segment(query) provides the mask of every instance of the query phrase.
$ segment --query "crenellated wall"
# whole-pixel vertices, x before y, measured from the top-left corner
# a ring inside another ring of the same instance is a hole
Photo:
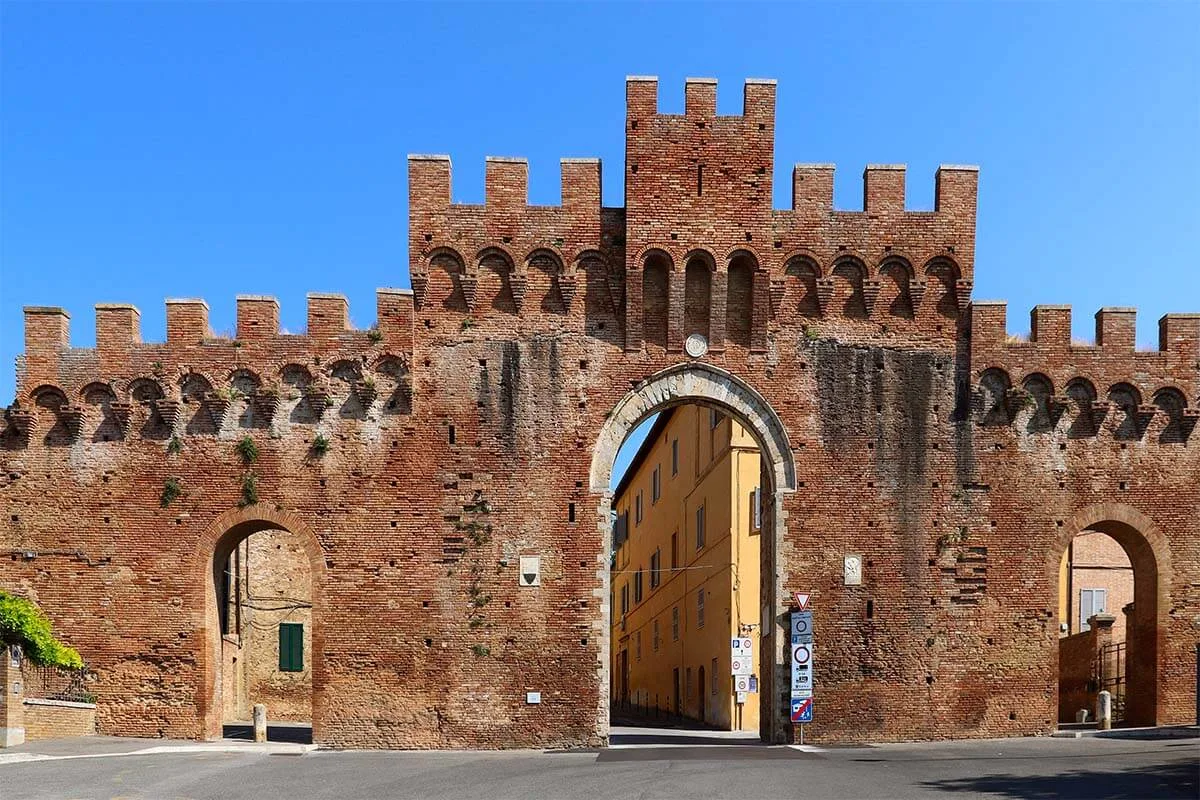
[[[26,354],[18,360],[17,400],[9,411],[5,435],[23,440],[39,434],[63,443],[82,438],[104,441],[123,438],[133,430],[151,438],[219,430],[227,419],[250,419],[250,427],[266,427],[281,410],[293,420],[317,423],[331,407],[343,408],[352,399],[362,408],[381,398],[385,413],[411,413],[413,326],[413,298],[410,290],[381,288],[377,293],[377,324],[369,330],[351,330],[345,296],[313,293],[308,296],[308,328],[304,336],[280,333],[278,300],[264,296],[237,296],[236,337],[214,337],[208,327],[208,304],[198,299],[168,299],[166,342],[142,342],[138,309],[132,305],[97,304],[95,349],[71,348],[68,315],[61,307],[26,307]]]
[[[1139,440],[1147,435],[1166,444],[1187,441],[1200,415],[1200,368],[1200,314],[1167,314],[1159,320],[1159,348],[1155,351],[1135,350],[1136,311],[1131,308],[1104,308],[1096,313],[1095,344],[1078,342],[1072,338],[1072,311],[1068,305],[1040,305],[1031,310],[1028,341],[1007,334],[1005,302],[975,302],[971,308],[970,342],[971,370],[976,415],[993,425],[1014,421],[1023,408],[1050,426],[1066,412],[1074,419],[1072,430],[1076,436],[1103,435]]]
[[[1132,310],[1101,310],[1095,346],[1072,343],[1069,308],[1036,307],[1029,342],[1007,334],[1004,304],[973,301],[977,168],[945,165],[937,171],[934,211],[907,210],[903,166],[867,166],[862,211],[834,209],[832,165],[796,165],[790,210],[773,209],[775,82],[747,81],[742,115],[717,116],[715,81],[689,79],[684,114],[660,114],[655,78],[627,82],[625,207],[603,208],[599,161],[564,160],[560,205],[529,206],[524,160],[488,159],[483,205],[453,204],[447,156],[409,156],[409,268],[412,290],[379,290],[376,327],[352,331],[345,297],[310,294],[305,334],[282,334],[273,297],[239,296],[234,338],[212,337],[204,300],[167,300],[166,341],[143,342],[136,307],[97,305],[97,347],[74,349],[63,309],[29,306],[16,396],[0,431],[0,586],[36,599],[98,675],[97,727],[106,734],[204,737],[219,734],[221,701],[213,564],[249,533],[288,529],[311,568],[313,740],[334,747],[488,747],[602,744],[608,735],[609,497],[593,479],[634,415],[688,400],[756,414],[777,461],[764,532],[763,652],[777,656],[762,678],[762,717],[774,741],[787,735],[787,667],[781,640],[788,593],[811,592],[819,643],[813,740],[840,741],[1045,734],[1057,722],[1058,568],[1068,540],[1082,529],[1103,530],[1123,545],[1139,575],[1132,621],[1130,714],[1145,722],[1183,722],[1193,710],[1195,624],[1200,618],[1200,314],[1169,314],[1160,321],[1160,350],[1136,352]],[[540,585],[521,586],[516,566],[529,554],[540,557]],[[863,556],[863,584],[844,584],[843,555]]]

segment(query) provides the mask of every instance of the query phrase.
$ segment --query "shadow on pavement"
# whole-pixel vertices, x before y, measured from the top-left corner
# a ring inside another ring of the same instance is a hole
[[[1013,775],[994,775],[921,782],[920,786],[941,792],[960,792],[1000,797],[1027,798],[1034,800],[1057,798],[1091,799],[1096,798],[1195,798],[1200,796],[1200,781],[1195,760],[1191,758],[1174,763],[1140,768],[1125,768],[1120,771],[1072,770],[1052,775],[1023,776]]]
[[[691,731],[675,729],[660,731],[615,732],[610,734],[610,745],[650,745],[673,746],[698,745],[740,746],[758,746],[762,743],[757,737],[749,738],[722,736],[714,732],[699,730]]]
[[[311,725],[299,724],[267,724],[267,741],[274,742],[304,744],[312,744],[312,730]],[[223,738],[241,741],[253,741],[253,724],[236,723],[223,725]]]

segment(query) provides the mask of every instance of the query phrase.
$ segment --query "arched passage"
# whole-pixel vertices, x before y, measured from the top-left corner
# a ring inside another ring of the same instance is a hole
[[[1133,602],[1126,619],[1124,663],[1124,724],[1131,726],[1154,726],[1162,716],[1161,707],[1163,678],[1160,640],[1168,624],[1170,559],[1166,538],[1151,519],[1141,512],[1123,504],[1107,503],[1086,508],[1064,521],[1061,534],[1053,551],[1054,584],[1062,595],[1062,567],[1064,554],[1077,535],[1090,531],[1104,534],[1118,543],[1127,557],[1133,573]],[[1108,608],[1107,612],[1114,615],[1126,613],[1123,609]],[[1062,688],[1056,683],[1056,709]],[[1060,672],[1062,667],[1060,646],[1057,662]]]
[[[223,570],[232,552],[251,535],[264,531],[285,531],[293,535],[297,544],[307,558],[312,617],[310,653],[312,680],[312,720],[313,742],[319,741],[321,700],[325,679],[323,636],[321,621],[322,598],[325,573],[324,553],[316,537],[303,521],[293,514],[273,511],[256,505],[224,513],[208,527],[198,542],[193,570],[203,599],[194,606],[203,610],[203,618],[197,622],[202,645],[198,657],[196,693],[202,738],[211,740],[221,738],[223,721],[222,638],[219,596]]]
[[[781,496],[796,490],[796,469],[786,430],[775,411],[760,394],[730,373],[707,364],[697,363],[674,366],[641,382],[617,403],[601,430],[593,454],[590,478],[591,491],[599,498],[597,511],[604,554],[612,551],[613,533],[611,477],[616,456],[629,433],[652,414],[682,405],[694,404],[718,409],[734,417],[756,442],[762,456],[761,585],[759,596],[762,607],[760,657],[762,666],[758,699],[761,738],[773,742],[784,742],[789,724],[782,711],[776,687],[786,684],[784,651],[782,589],[778,577],[779,550],[786,526]],[[604,632],[598,664],[600,693],[596,727],[607,736],[609,723],[611,642],[609,634],[611,577],[608,569],[603,569],[600,596],[607,611],[602,624]]]

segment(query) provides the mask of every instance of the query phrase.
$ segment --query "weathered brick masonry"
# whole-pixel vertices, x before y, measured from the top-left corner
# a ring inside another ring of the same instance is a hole
[[[304,540],[313,575],[313,722],[316,741],[346,747],[487,747],[597,743],[607,735],[607,480],[613,449],[638,415],[670,403],[697,401],[726,405],[761,438],[776,493],[767,513],[765,599],[777,672],[764,675],[764,724],[771,738],[784,738],[781,619],[790,589],[813,591],[818,635],[814,739],[963,737],[1045,733],[1057,719],[1057,572],[1069,536],[1095,526],[1123,542],[1137,571],[1129,714],[1143,722],[1184,722],[1193,709],[1194,651],[1200,614],[1200,436],[1194,432],[1200,392],[1200,315],[1164,316],[1158,352],[1135,352],[1132,310],[1100,311],[1095,346],[1072,343],[1067,308],[1037,307],[1029,342],[1007,336],[1004,305],[972,302],[977,170],[953,165],[938,170],[934,211],[906,211],[903,167],[867,167],[862,212],[832,209],[832,166],[797,165],[791,210],[772,209],[775,84],[747,81],[743,116],[716,116],[713,81],[688,81],[684,115],[658,114],[654,79],[627,81],[625,208],[602,208],[598,161],[564,160],[561,206],[527,206],[525,162],[489,159],[484,205],[452,205],[448,158],[410,157],[410,291],[380,290],[376,329],[350,331],[344,298],[312,294],[305,335],[281,335],[274,299],[239,297],[236,338],[213,338],[202,300],[169,300],[166,342],[142,343],[136,308],[98,305],[96,349],[71,348],[64,311],[29,307],[17,400],[4,425],[0,586],[35,598],[99,674],[97,724],[105,734],[215,736],[220,714],[213,562],[251,531],[284,527]],[[517,555],[542,556],[541,586],[518,588]],[[864,585],[842,586],[842,555],[864,554]],[[682,345],[696,331],[708,337],[708,353],[691,359]],[[247,466],[234,447],[248,433],[262,454]],[[258,503],[241,507],[246,472],[256,475]],[[175,476],[183,494],[162,508],[165,481]],[[318,431],[331,439],[323,456],[311,448]]]

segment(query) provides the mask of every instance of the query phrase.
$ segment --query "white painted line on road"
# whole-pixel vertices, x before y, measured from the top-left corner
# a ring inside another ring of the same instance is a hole
[[[825,749],[817,746],[807,745],[792,744],[787,746],[791,749],[808,753],[820,753],[825,752]]]
[[[316,749],[317,745],[291,744],[268,744],[264,745],[254,744],[211,744],[156,746],[133,751],[59,755],[52,755],[32,753],[18,753],[0,754],[0,766],[7,764],[97,758],[107,758],[151,755],[200,753],[283,754],[293,755],[307,753]]]

